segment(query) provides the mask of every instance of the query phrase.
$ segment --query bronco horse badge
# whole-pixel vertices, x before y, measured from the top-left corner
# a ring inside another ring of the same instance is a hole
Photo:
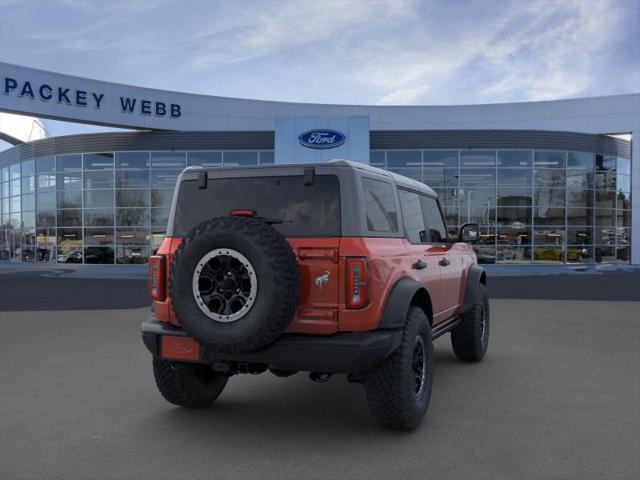
[[[321,275],[315,278],[314,283],[315,281],[315,286],[318,288],[323,288],[328,283],[330,275],[330,271],[323,271],[325,272]]]

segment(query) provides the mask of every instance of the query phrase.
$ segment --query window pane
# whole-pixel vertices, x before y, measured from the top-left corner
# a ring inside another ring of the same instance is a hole
[[[114,204],[114,190],[84,190],[84,204],[85,208],[113,208]]]
[[[565,152],[551,151],[536,151],[534,158],[534,166],[537,168],[564,168],[566,165],[565,160],[566,156]]]
[[[57,194],[57,202],[58,208],[62,209],[67,208],[82,208],[82,192],[79,190],[71,190],[69,191],[59,191]]]
[[[149,245],[150,241],[150,232],[148,228],[117,228],[116,233],[117,245]]]
[[[557,189],[545,188],[541,187],[534,190],[534,206],[543,207],[557,206],[559,207],[565,205],[565,189]]]
[[[9,193],[11,196],[20,195],[21,191],[21,182],[20,178],[19,178],[9,182]]]
[[[82,189],[82,171],[70,171],[70,172],[57,173],[57,190],[65,190]]]
[[[84,171],[84,185],[85,189],[96,189],[113,188],[114,184],[114,171]]]
[[[431,243],[442,243],[447,241],[447,230],[446,228],[436,200],[433,198],[421,195],[420,199],[422,203],[422,207],[425,217],[425,223],[427,224],[429,233],[427,241]]]
[[[36,232],[36,243],[40,245],[55,245],[56,241],[56,232],[55,228],[50,228],[48,229],[38,229]]]
[[[197,151],[193,152],[187,152],[187,159],[189,167],[190,166],[217,167],[222,166],[222,152],[216,151]]]
[[[594,192],[591,190],[587,190],[580,188],[567,188],[567,206],[569,207],[592,208],[594,205]]]
[[[558,228],[548,227],[544,227],[540,228],[534,228],[534,243],[537,245],[551,245],[562,246],[565,242],[566,230],[562,227]]]
[[[422,163],[421,151],[405,150],[391,150],[387,152],[387,168],[392,167],[420,167]]]
[[[55,157],[45,157],[36,159],[36,173],[53,173],[55,170]]]
[[[4,167],[0,169],[0,181],[3,182],[8,182],[10,178],[9,173],[9,167]]]
[[[564,188],[566,184],[565,175],[565,170],[551,169],[540,169],[536,168],[534,171],[534,185],[537,187],[560,188]]]
[[[631,211],[629,210],[617,210],[616,214],[617,218],[617,226],[620,227],[630,227],[631,225]]]
[[[57,215],[57,223],[58,227],[67,227],[82,226],[82,209],[70,209],[68,210],[58,210]]]
[[[616,178],[617,184],[616,183],[617,190],[622,192],[629,193],[630,193],[631,189],[630,177],[626,175],[618,174]]]
[[[564,248],[560,246],[537,246],[533,249],[534,251],[533,257],[534,263],[560,263],[564,262]]]
[[[150,222],[149,212],[149,208],[118,208],[116,221],[118,226],[149,226]]]
[[[593,255],[594,251],[593,247],[581,246],[583,247],[567,247],[566,258],[567,263],[579,263],[583,264],[588,263],[593,263],[594,261]]]
[[[22,224],[24,231],[29,230],[29,231],[33,230],[35,233],[36,222],[36,218],[34,210],[29,212],[22,212]]]
[[[22,210],[25,211],[31,210],[35,210],[35,194],[28,194],[26,195],[22,195]]]
[[[585,152],[568,152],[567,157],[567,168],[579,168],[584,169],[589,171],[593,170],[594,166],[594,157],[593,153]]]
[[[47,174],[39,174],[37,177],[37,191],[46,191],[55,190],[56,186],[56,176],[52,172]]]
[[[613,246],[596,246],[595,249],[595,263],[615,263],[615,250]]]
[[[516,264],[531,263],[531,247],[524,247],[502,246],[499,244],[497,248],[497,253],[496,257],[497,263],[510,264]]]
[[[113,247],[109,247],[103,246],[102,247],[92,246],[84,249],[84,263],[89,264],[114,264],[114,252]]]
[[[186,156],[185,152],[151,152],[151,168],[176,168],[183,169],[186,165]]]
[[[613,191],[595,191],[595,204],[596,208],[615,208],[616,204],[616,193]]]
[[[534,224],[539,225],[565,225],[565,209],[562,207],[535,207],[534,210]]]
[[[410,243],[425,243],[427,239],[423,213],[419,194],[402,190],[399,190],[399,195],[405,232]]]
[[[532,235],[532,231],[531,227],[522,223],[514,222],[514,223],[498,227],[498,233],[497,244],[498,246],[505,245],[526,245],[531,244]]]
[[[498,185],[530,186],[532,182],[532,169],[524,169],[502,168],[497,170],[498,180]]]
[[[502,187],[498,186],[498,206],[532,206],[532,196],[531,189],[515,188]]]
[[[64,246],[67,247],[82,247],[82,229],[78,228],[74,229],[60,228],[57,231],[57,239],[58,247]]]
[[[494,167],[496,164],[496,152],[493,150],[486,150],[470,151],[460,150],[460,167]]]
[[[380,168],[384,168],[385,166],[385,151],[370,151],[370,165],[375,166]]]
[[[567,244],[574,245],[593,244],[593,227],[569,227],[567,230]]]
[[[620,209],[630,209],[631,207],[631,198],[630,193],[619,192],[616,194],[617,202],[616,200],[617,208]]]
[[[50,210],[48,211],[38,211],[36,214],[36,221],[37,227],[45,227],[52,228],[56,226],[56,210]]]
[[[594,213],[592,209],[576,208],[568,208],[567,211],[567,222],[569,225],[590,226],[594,224]]]
[[[567,174],[566,181],[567,188],[575,188],[584,189],[593,188],[594,184],[594,175],[592,170],[588,170],[576,168],[567,170]]]
[[[476,254],[478,263],[481,264],[492,264],[496,263],[496,249],[495,245],[487,246],[474,245],[473,249]]]
[[[445,150],[441,151],[437,150],[423,150],[423,165],[426,167],[448,167],[458,169],[458,154],[457,150]]]
[[[532,216],[532,209],[527,207],[506,207],[497,209],[497,221],[498,225],[509,225],[518,227],[523,226],[530,225]]]
[[[617,174],[631,175],[631,163],[630,159],[623,158],[617,157]]]
[[[116,171],[116,186],[119,188],[148,188],[149,184],[149,170],[123,170],[121,171]]]
[[[615,227],[595,226],[595,243],[602,245],[615,245],[616,241],[616,231]]]
[[[56,196],[56,192],[38,192],[36,196],[36,202],[37,210],[55,210],[57,205]]]
[[[470,205],[493,207],[496,205],[496,194],[495,189],[490,189],[474,188],[470,189],[460,188],[459,190],[458,199],[460,207],[463,208]]]
[[[501,150],[497,152],[498,167],[531,167],[532,163],[533,151],[527,151]]]
[[[26,160],[22,161],[21,173],[22,177],[27,176],[35,175],[35,160],[31,159],[32,160]]]
[[[9,211],[12,213],[19,213],[21,210],[21,197],[19,196],[13,196],[15,197],[10,197],[9,202]]]
[[[629,263],[631,258],[630,253],[630,248],[625,246],[626,247],[622,247],[618,246],[616,249],[616,263]]]
[[[116,246],[116,263],[121,264],[146,264],[150,255],[150,246],[121,245]]]
[[[77,155],[73,155],[57,156],[57,171],[62,172],[70,170],[82,170],[82,155],[78,154]]]
[[[114,232],[113,227],[106,227],[102,228],[84,228],[85,241],[85,245],[102,245],[113,244],[114,236]]]
[[[117,206],[120,207],[149,207],[149,198],[150,192],[146,189],[129,189],[127,190],[116,190]]]
[[[151,225],[166,228],[168,223],[169,214],[170,210],[168,209],[157,208],[153,208],[151,211]]]
[[[416,180],[422,182],[422,172],[421,168],[388,168],[387,170],[391,172],[411,178]]]
[[[172,200],[174,191],[173,189],[165,189],[161,190],[155,189],[151,191],[151,206],[155,207],[170,208]]]
[[[615,226],[615,221],[616,219],[614,210],[599,209],[595,209],[594,214],[595,212],[595,225],[600,226],[611,226],[611,227]]]
[[[9,180],[19,180],[21,176],[21,166],[20,162],[15,164],[9,166]]]
[[[423,182],[432,188],[442,188],[445,186],[444,181],[444,170],[441,168],[423,168]]]
[[[82,263],[83,258],[82,249],[82,241],[80,240],[77,246],[72,245],[68,245],[62,246],[58,243],[57,250],[57,263]]]
[[[367,225],[368,230],[375,232],[397,232],[398,228],[397,221],[397,216],[394,197],[392,188],[390,184],[386,182],[367,178],[362,178],[362,184],[365,206]]]
[[[596,170],[605,172],[606,171],[616,173],[616,157],[599,155],[596,155]]]
[[[260,161],[260,165],[264,165],[273,164],[274,162],[274,152],[272,151],[260,151],[259,154]]]
[[[151,171],[151,188],[175,188],[178,176],[181,172],[178,170],[168,170],[162,171]]]
[[[257,152],[253,151],[225,151],[223,155],[223,160],[224,166],[233,166],[254,165],[258,165],[258,157]]]
[[[495,225],[495,207],[475,206],[468,206],[460,209],[460,224],[469,223],[475,223],[487,225]]]
[[[113,209],[84,209],[84,226],[114,226],[114,213]]]
[[[460,168],[459,187],[494,187],[496,182],[496,173],[495,169],[483,168]]]
[[[114,164],[113,153],[97,153],[95,154],[84,154],[83,159],[84,169],[98,170],[102,170],[113,169]]]
[[[149,152],[116,152],[115,157],[115,167],[118,169],[145,169],[149,168]]]

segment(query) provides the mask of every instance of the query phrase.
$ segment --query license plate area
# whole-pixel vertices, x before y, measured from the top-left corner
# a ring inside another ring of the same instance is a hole
[[[201,359],[200,345],[193,339],[189,337],[175,336],[161,336],[160,341],[160,354],[162,358],[177,360],[193,361],[197,361]]]

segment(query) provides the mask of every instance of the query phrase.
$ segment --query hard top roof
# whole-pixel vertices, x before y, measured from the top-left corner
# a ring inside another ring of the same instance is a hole
[[[433,189],[423,183],[405,176],[376,167],[357,162],[343,159],[335,159],[327,162],[319,162],[299,164],[280,164],[276,165],[272,164],[259,166],[255,165],[246,166],[220,167],[210,167],[208,168],[196,166],[187,167],[184,171],[199,171],[206,170],[210,172],[235,170],[239,170],[245,172],[253,169],[262,171],[276,169],[289,169],[292,167],[304,168],[302,167],[311,167],[323,169],[329,167],[350,168],[386,177],[394,181],[397,186],[403,187],[422,192],[433,196],[437,196]]]

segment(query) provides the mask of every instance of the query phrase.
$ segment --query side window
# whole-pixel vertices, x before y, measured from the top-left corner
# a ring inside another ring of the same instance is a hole
[[[399,194],[402,215],[404,226],[408,240],[412,243],[427,243],[427,235],[420,197],[418,194],[400,189]]]
[[[422,205],[425,218],[425,223],[427,224],[429,232],[429,241],[433,243],[447,243],[447,232],[443,218],[436,199],[425,196],[421,196]]]
[[[362,184],[365,206],[367,225],[368,231],[379,232],[398,232],[398,226],[397,215],[393,191],[391,184],[386,182],[367,178],[362,178]]]

